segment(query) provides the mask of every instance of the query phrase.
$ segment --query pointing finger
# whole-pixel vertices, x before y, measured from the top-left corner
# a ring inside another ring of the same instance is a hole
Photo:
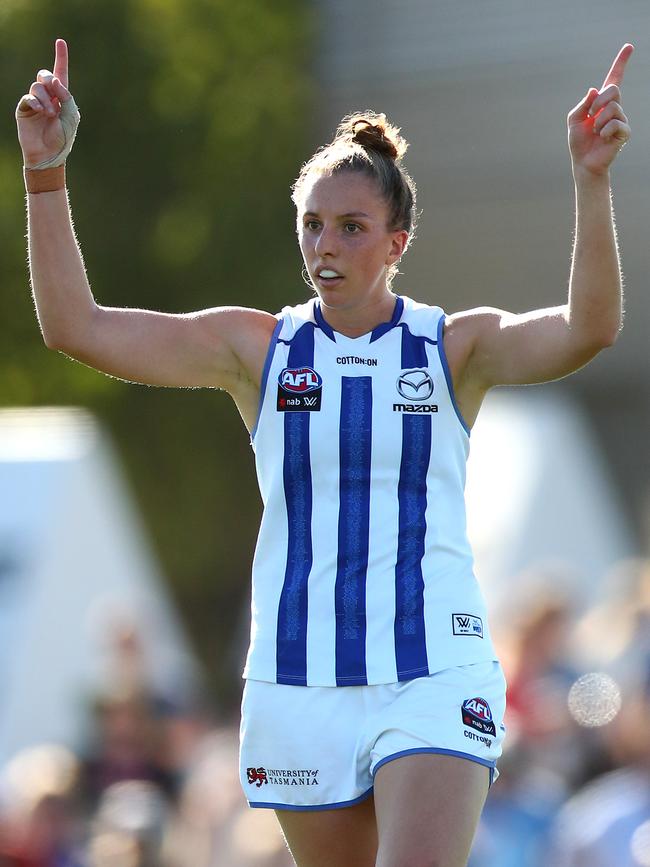
[[[68,48],[66,42],[62,39],[57,39],[55,45],[55,52],[54,75],[62,83],[65,88],[68,88],[69,81],[68,72]]]
[[[634,50],[634,46],[627,42],[620,50],[613,63],[604,81],[601,89],[606,87],[611,84],[621,85],[625,71],[626,65]]]

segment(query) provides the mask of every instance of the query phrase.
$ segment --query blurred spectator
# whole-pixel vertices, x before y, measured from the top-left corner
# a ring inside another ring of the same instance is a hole
[[[94,821],[92,836],[88,847],[89,867],[163,867],[162,846],[170,806],[160,791],[153,784],[137,781],[130,781],[111,785],[103,792]]]
[[[603,601],[591,609],[582,619],[577,630],[576,650],[582,656],[598,667],[608,670],[613,677],[624,686],[650,677],[650,560],[635,559],[620,563],[607,577]]]
[[[177,787],[176,775],[169,768],[165,750],[164,731],[146,695],[136,692],[103,696],[95,703],[96,727],[94,740],[83,762],[82,775],[84,794],[92,810],[96,808],[104,791],[116,783],[138,780],[155,784],[167,796],[174,797]]]
[[[76,797],[79,766],[76,757],[64,747],[53,745],[42,745],[22,751],[11,760],[2,772],[2,816],[0,827],[0,866],[5,867],[83,867],[81,817],[77,809]]]
[[[630,561],[618,567],[609,579],[618,592],[612,592],[584,618],[578,631],[582,651],[609,672],[623,696],[620,710],[611,722],[600,730],[602,749],[616,769],[600,775],[582,788],[564,807],[554,828],[551,842],[552,864],[565,867],[650,867],[650,740],[647,723],[650,713],[650,569],[645,561]]]
[[[294,863],[284,842],[277,819],[271,810],[249,808],[241,788],[238,775],[238,730],[233,727],[214,731],[201,746],[189,771],[180,801],[178,818],[171,829],[168,849],[173,867],[293,867]]]
[[[550,864],[561,867],[650,867],[650,741],[646,722],[650,713],[650,694],[640,690],[624,702],[621,712],[608,729],[613,753],[623,764],[622,768],[604,774],[589,783],[568,802],[561,812],[552,836]]]
[[[577,730],[568,708],[568,693],[579,673],[569,659],[569,648],[573,625],[573,610],[571,601],[557,590],[539,590],[536,596],[529,596],[525,607],[515,621],[511,631],[502,642],[502,659],[508,685],[505,723],[510,741],[517,740],[521,755],[527,755],[526,764],[556,775],[556,784],[569,787],[580,777],[585,757],[580,741],[575,739]]]

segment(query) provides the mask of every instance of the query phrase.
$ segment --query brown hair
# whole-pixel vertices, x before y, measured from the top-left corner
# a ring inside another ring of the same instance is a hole
[[[332,142],[320,148],[302,167],[299,175],[292,188],[292,199],[297,208],[301,205],[307,180],[311,174],[332,175],[345,171],[361,172],[374,180],[389,210],[389,230],[403,229],[409,233],[407,247],[414,236],[416,220],[416,185],[400,162],[408,146],[399,129],[388,122],[385,115],[369,111],[349,114],[341,120]],[[389,283],[398,271],[394,264],[389,270],[388,279]]]

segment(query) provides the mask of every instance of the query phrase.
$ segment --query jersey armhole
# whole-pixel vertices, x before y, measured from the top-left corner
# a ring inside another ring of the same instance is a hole
[[[457,404],[454,389],[453,382],[444,346],[443,334],[446,317],[444,311],[438,320],[437,333],[437,343],[439,355],[453,408],[460,423],[469,438],[471,435],[471,431],[461,413]]]
[[[283,323],[283,318],[279,318],[271,336],[266,356],[262,374],[260,389],[260,396],[256,421],[250,436],[251,442],[253,446],[259,424],[266,392],[268,376],[278,339]]]

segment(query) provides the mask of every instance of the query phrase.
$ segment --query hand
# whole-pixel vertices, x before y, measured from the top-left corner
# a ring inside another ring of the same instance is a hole
[[[621,86],[626,65],[635,48],[627,42],[620,50],[611,67],[600,90],[591,87],[586,96],[568,115],[569,145],[575,174],[576,170],[583,170],[593,175],[604,175],[620,150],[629,139],[631,131],[621,105]]]
[[[36,81],[32,83],[29,92],[20,99],[16,111],[19,141],[23,152],[24,164],[27,168],[43,168],[63,164],[72,147],[80,116],[76,105],[68,89],[68,47],[63,39],[56,39],[54,72],[43,69],[38,72]]]

